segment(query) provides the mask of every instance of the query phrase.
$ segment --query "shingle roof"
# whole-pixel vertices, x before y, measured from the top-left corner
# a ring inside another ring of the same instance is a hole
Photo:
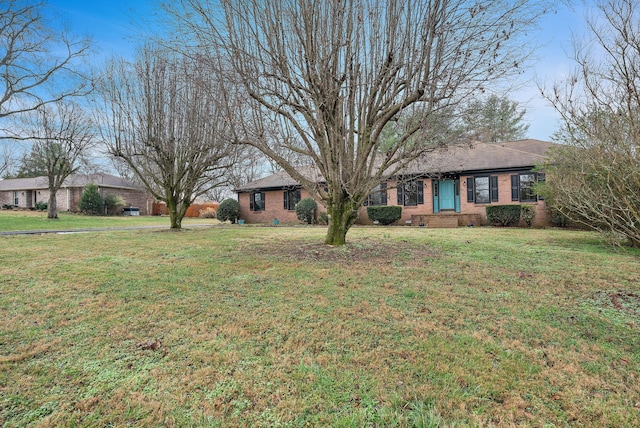
[[[260,189],[283,188],[288,187],[299,186],[298,182],[292,178],[289,174],[284,171],[281,171],[268,176],[246,184],[237,188],[235,192],[242,192]],[[319,173],[315,167],[307,166],[298,168],[298,172],[307,177],[317,177],[321,179],[312,181],[323,181],[320,177]]]
[[[474,173],[482,171],[491,171],[524,168],[530,168],[544,161],[546,152],[556,144],[538,140],[529,139],[510,142],[498,143],[476,143],[465,146],[456,146],[426,154],[424,158],[412,162],[403,173],[408,174],[424,174],[461,173]]]
[[[545,153],[556,144],[549,142],[531,139],[499,143],[476,143],[469,145],[451,147],[431,152],[409,164],[401,173],[407,175],[426,175],[472,173],[487,171],[509,170],[531,168],[545,160]],[[282,171],[252,182],[238,188],[236,192],[245,192],[260,189],[273,189],[299,185],[288,173]],[[314,170],[309,167],[305,167],[307,177]]]
[[[122,178],[108,174],[78,174],[69,176],[64,182],[62,188],[77,187],[83,187],[91,183],[95,184],[101,187],[132,189],[137,189],[139,186]],[[36,190],[48,188],[48,182],[47,177],[43,177],[12,179],[0,180],[0,191]]]

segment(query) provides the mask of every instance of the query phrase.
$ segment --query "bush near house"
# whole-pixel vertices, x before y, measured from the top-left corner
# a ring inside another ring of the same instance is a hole
[[[240,206],[237,200],[233,199],[226,199],[220,203],[216,212],[216,217],[219,221],[224,222],[228,220],[235,224],[239,217],[240,213]]]
[[[329,222],[328,213],[323,211],[318,214],[318,224],[324,225],[328,225]]]
[[[515,227],[519,225],[521,221],[528,227],[531,227],[535,218],[536,212],[536,207],[531,205],[495,205],[486,207],[486,213],[488,222],[493,226],[508,227]]]
[[[536,214],[536,207],[531,205],[522,205],[521,208],[522,208],[521,213],[521,218],[527,227],[531,227],[535,218]]]
[[[486,214],[488,222],[493,226],[510,227],[514,227],[518,225],[520,220],[522,209],[522,205],[494,205],[486,207]]]
[[[317,203],[311,198],[304,198],[297,203],[295,208],[296,214],[298,219],[307,223],[307,224],[311,224],[315,222],[317,213]]]
[[[103,204],[103,200],[98,190],[98,186],[94,184],[88,184],[84,189],[81,198],[79,202],[79,207],[81,211],[90,214],[100,214],[102,209]]]
[[[379,224],[386,225],[392,224],[400,219],[402,214],[402,206],[367,206],[367,214],[370,220],[374,222],[378,222]]]
[[[104,204],[107,204],[108,214],[114,214],[119,212],[121,207],[125,207],[126,203],[122,197],[118,195],[111,194],[107,194],[104,199]]]

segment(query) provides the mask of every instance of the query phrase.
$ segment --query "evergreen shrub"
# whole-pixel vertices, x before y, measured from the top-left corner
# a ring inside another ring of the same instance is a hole
[[[317,205],[316,201],[311,198],[304,198],[297,203],[295,207],[296,214],[298,219],[307,223],[308,224],[312,224],[316,219],[317,209]]]
[[[92,183],[85,186],[79,202],[79,207],[81,211],[86,213],[95,215],[101,213],[103,205],[103,201],[102,197],[99,192],[97,185]]]
[[[486,213],[488,222],[493,226],[514,227],[518,225],[521,217],[522,207],[521,205],[492,205],[486,207]]]
[[[235,224],[240,214],[240,206],[237,200],[229,198],[222,201],[218,207],[216,213],[216,217],[219,221],[224,222],[228,220]]]
[[[372,222],[377,222],[383,225],[389,225],[397,221],[401,218],[402,212],[402,206],[367,206],[367,214],[369,218]]]

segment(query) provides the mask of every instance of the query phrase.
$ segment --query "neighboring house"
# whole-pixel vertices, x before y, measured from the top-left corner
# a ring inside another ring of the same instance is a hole
[[[107,195],[120,196],[124,201],[126,207],[138,207],[140,215],[147,215],[151,213],[151,207],[154,200],[143,188],[122,178],[107,174],[98,174],[84,175],[79,174],[69,176],[64,182],[62,187],[56,192],[57,206],[60,212],[68,211],[79,212],[79,202],[85,186],[89,184],[95,184],[103,198]],[[48,178],[44,177],[0,180],[0,205],[7,205],[27,209],[34,208],[37,202],[49,202]]]
[[[370,223],[366,213],[366,205],[398,205],[403,206],[401,224],[422,225],[430,227],[450,227],[472,224],[477,225],[486,224],[486,207],[493,204],[530,204],[536,207],[535,225],[539,226],[548,223],[544,203],[534,191],[535,183],[544,179],[544,174],[532,171],[545,160],[545,152],[555,144],[538,140],[529,139],[502,143],[477,143],[434,151],[413,162],[398,177],[383,183],[374,190],[359,211],[358,224]],[[279,172],[236,189],[241,209],[241,216],[247,223],[271,223],[276,217],[281,222],[296,222],[295,203],[310,194],[285,172]],[[319,206],[319,211],[326,211],[325,207]]]

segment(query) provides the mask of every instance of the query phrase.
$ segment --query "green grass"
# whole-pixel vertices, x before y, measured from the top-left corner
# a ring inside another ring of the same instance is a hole
[[[89,228],[124,227],[147,226],[171,226],[168,216],[93,216],[63,212],[59,214],[59,219],[48,219],[46,212],[1,210],[0,215],[0,232],[7,231],[61,230],[69,230]],[[217,220],[201,218],[185,218],[182,225],[186,227],[195,224],[216,224]]]
[[[58,235],[0,237],[0,425],[7,426],[428,426],[635,426],[640,418],[640,251],[611,248],[595,234],[575,231],[473,228],[434,230],[419,228],[356,228],[350,231],[345,249],[322,246],[325,229],[313,227],[251,227],[229,226],[173,232],[150,230],[122,231]]]

